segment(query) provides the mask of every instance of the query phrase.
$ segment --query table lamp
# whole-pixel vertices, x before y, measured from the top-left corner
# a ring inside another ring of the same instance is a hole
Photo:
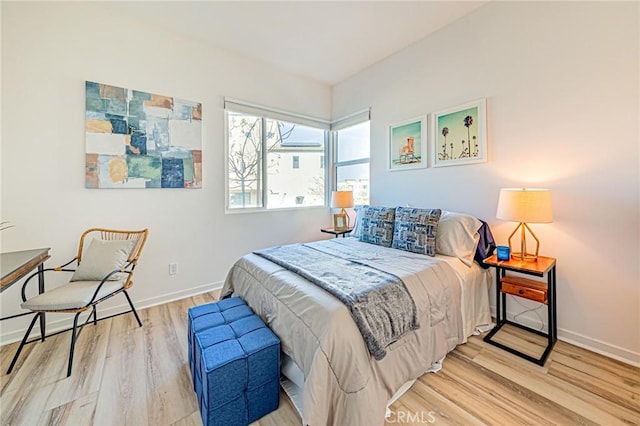
[[[334,215],[334,228],[337,230],[343,230],[349,228],[349,217],[344,209],[354,207],[353,191],[332,191],[331,208],[341,208],[340,213]]]
[[[528,188],[502,188],[500,192],[497,211],[496,218],[510,221],[514,221],[520,223],[509,237],[509,248],[513,257],[523,260],[537,260],[539,248],[539,241],[527,223],[551,223],[553,219],[550,189]],[[536,248],[534,254],[527,252],[525,231],[527,229],[536,242]],[[520,252],[513,252],[511,240],[519,229],[521,230],[521,241]]]

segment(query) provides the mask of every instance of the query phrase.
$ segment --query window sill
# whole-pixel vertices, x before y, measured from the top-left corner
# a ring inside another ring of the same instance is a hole
[[[308,206],[294,207],[270,208],[237,208],[233,209],[225,208],[225,215],[245,214],[256,213],[268,213],[288,211],[313,210],[322,210],[320,209],[328,210],[331,208],[327,205],[322,205],[318,206]]]

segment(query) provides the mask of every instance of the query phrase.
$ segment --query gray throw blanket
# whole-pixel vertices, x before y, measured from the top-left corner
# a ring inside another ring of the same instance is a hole
[[[371,355],[378,361],[385,357],[387,347],[409,332],[419,328],[415,303],[402,280],[396,276],[369,266],[336,252],[332,253],[323,252],[304,244],[294,244],[260,250],[253,253],[296,273],[327,291],[336,297],[348,307],[354,320],[360,331]]]

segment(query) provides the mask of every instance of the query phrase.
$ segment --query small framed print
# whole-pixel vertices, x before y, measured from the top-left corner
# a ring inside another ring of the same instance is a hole
[[[422,117],[417,118],[390,125],[389,128],[389,159],[388,168],[390,171],[405,170],[427,167],[426,142],[426,120]]]
[[[470,164],[487,162],[486,112],[486,98],[478,100],[431,114],[431,155],[433,166],[437,167]]]
[[[348,229],[347,215],[342,213],[338,213],[333,215],[334,226],[334,230],[338,231],[342,231]]]

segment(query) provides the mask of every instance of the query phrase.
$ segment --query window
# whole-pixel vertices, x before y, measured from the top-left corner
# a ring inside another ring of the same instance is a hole
[[[358,124],[338,130],[334,132],[335,172],[337,190],[352,190],[354,195],[354,202],[356,205],[365,204],[369,204],[369,168],[370,146],[370,123],[368,120]]]
[[[233,111],[225,100],[227,123],[227,147],[228,151],[227,170],[227,205],[229,210],[240,209],[268,209],[325,205],[325,170],[318,166],[324,157],[328,131],[323,128],[281,120],[282,113],[273,114],[276,118],[269,117],[269,111],[260,111],[256,108],[238,108],[241,112]],[[255,114],[246,113],[248,109],[259,113]]]
[[[325,171],[317,167],[320,158],[325,152],[325,140],[326,134],[324,130],[301,125],[267,119],[277,130],[272,139],[268,141],[268,152],[267,157],[269,166],[267,176],[268,199],[267,208],[275,208],[305,206],[320,206],[325,205]]]
[[[262,121],[261,117],[229,112],[227,116],[228,120],[228,183],[229,207],[262,207],[262,202],[262,146]]]

